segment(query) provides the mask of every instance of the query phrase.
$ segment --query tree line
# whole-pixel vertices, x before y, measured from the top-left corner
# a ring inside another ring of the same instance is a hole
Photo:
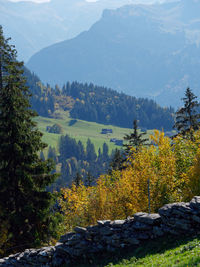
[[[95,122],[103,124],[110,124],[121,127],[129,128],[133,127],[131,121],[134,118],[140,122],[140,127],[147,129],[158,129],[171,130],[173,125],[173,119],[174,109],[170,107],[168,108],[162,108],[152,100],[130,96],[123,93],[119,93],[114,90],[92,84],[74,82],[70,83],[69,82],[60,89],[58,86],[52,89],[48,83],[45,87],[40,81],[39,78],[25,69],[25,75],[27,78],[27,84],[29,87],[32,94],[31,103],[33,109],[37,111],[39,115],[44,116],[51,117],[56,109],[60,109],[69,110],[71,118]]]
[[[94,185],[99,175],[107,172],[110,166],[110,162],[114,152],[110,154],[108,146],[105,142],[100,149],[99,147],[98,153],[96,153],[94,145],[89,138],[85,148],[81,140],[77,141],[73,138],[67,135],[60,137],[59,146],[59,157],[57,154],[55,148],[49,147],[47,156],[49,159],[53,159],[60,168],[60,177],[56,181],[51,187],[51,190],[59,190],[63,187],[67,187],[71,186],[74,182],[78,185],[81,181],[86,185]],[[44,159],[43,153],[39,156]]]

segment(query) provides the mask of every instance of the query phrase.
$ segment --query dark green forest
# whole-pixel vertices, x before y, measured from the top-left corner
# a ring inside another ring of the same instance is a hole
[[[56,181],[51,187],[51,190],[55,189],[58,190],[63,187],[70,186],[74,181],[75,183],[78,175],[79,179],[86,185],[94,185],[98,176],[107,172],[110,168],[110,163],[112,160],[116,151],[113,151],[110,155],[109,152],[108,146],[105,142],[103,145],[98,151],[98,153],[95,152],[95,148],[93,144],[89,138],[85,149],[81,141],[77,141],[73,138],[67,135],[61,137],[59,147],[59,156],[57,156],[55,149],[50,146],[48,150],[48,158],[53,159],[60,168],[60,177]],[[40,156],[42,160],[44,157],[42,153]]]
[[[70,83],[68,82],[61,88],[58,87],[52,88],[48,84],[44,86],[38,77],[26,69],[25,71],[25,75],[27,79],[27,83],[33,95],[31,99],[32,108],[37,111],[39,115],[51,117],[56,109],[62,109],[70,111],[70,116],[75,119],[80,119],[105,124],[109,124],[121,127],[132,128],[132,123],[133,119],[138,119],[140,128],[147,129],[158,129],[171,130],[173,125],[173,120],[174,108],[166,108],[160,107],[157,103],[152,100],[130,96],[123,93],[119,93],[114,90],[92,84],[74,82]]]

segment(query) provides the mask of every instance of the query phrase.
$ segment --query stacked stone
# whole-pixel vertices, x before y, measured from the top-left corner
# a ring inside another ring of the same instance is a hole
[[[159,209],[159,213],[161,217],[162,221],[161,227],[164,232],[173,234],[174,235],[180,235],[186,233],[191,233],[198,232],[200,229],[200,197],[195,197],[188,203],[178,203],[168,204]]]
[[[53,255],[55,251],[55,247],[53,246],[49,247],[45,247],[38,249],[26,249],[24,252],[18,253],[2,259],[0,259],[0,266],[4,267],[14,267],[14,266],[18,267],[27,266],[27,267],[31,266],[40,267],[51,266],[52,258]]]
[[[81,227],[75,227],[74,232],[68,233],[61,237],[60,241],[55,246],[40,248],[42,249],[28,249],[21,253],[16,254],[0,260],[0,267],[17,266],[41,266],[60,266],[63,264],[70,265],[74,262],[81,259],[88,259],[98,253],[109,252],[114,252],[118,249],[133,246],[139,246],[143,240],[155,239],[166,234],[181,235],[187,233],[197,233],[200,229],[200,197],[195,197],[188,203],[178,203],[168,204],[159,209],[159,214],[151,214],[140,212],[136,213],[133,217],[122,220],[109,221],[111,220],[98,221],[96,225],[85,228]]]
[[[163,233],[159,226],[161,219],[159,214],[136,213],[133,218],[129,218],[125,220],[121,220],[109,221],[111,220],[98,221],[96,225],[85,228],[81,227],[76,227],[74,233],[69,233],[61,237],[60,244],[56,246],[56,252],[54,256],[56,258],[56,262],[54,264],[60,259],[65,258],[65,263],[69,263],[80,257],[85,258],[90,257],[90,255],[94,255],[95,253],[106,252],[114,252],[118,249],[140,244],[141,241],[154,238],[163,235]]]

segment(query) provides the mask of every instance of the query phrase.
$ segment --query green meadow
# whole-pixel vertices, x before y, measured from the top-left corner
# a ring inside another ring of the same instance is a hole
[[[77,119],[75,123],[70,126],[70,123],[73,119],[69,117],[69,115],[66,111],[61,113],[57,114],[57,118],[38,117],[34,118],[38,125],[38,129],[43,133],[43,141],[49,145],[56,148],[58,152],[58,150],[60,137],[67,134],[71,137],[75,138],[78,142],[79,139],[85,146],[89,137],[95,146],[96,152],[101,148],[104,142],[107,143],[110,153],[113,149],[120,148],[120,146],[116,146],[113,142],[109,142],[111,138],[114,138],[123,140],[125,134],[129,134],[133,130],[126,128],[122,128],[110,125],[106,125],[80,120]],[[56,123],[59,124],[63,130],[62,134],[48,133],[46,130],[47,126],[51,126]],[[112,129],[113,133],[111,134],[101,134],[101,130],[104,128]],[[152,133],[152,131],[148,131],[148,135]]]

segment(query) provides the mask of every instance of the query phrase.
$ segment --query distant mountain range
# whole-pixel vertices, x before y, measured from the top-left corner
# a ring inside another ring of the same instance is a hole
[[[26,61],[35,53],[41,49],[52,44],[71,38],[83,31],[89,29],[90,26],[100,18],[103,9],[108,8],[116,8],[128,3],[139,2],[146,3],[159,0],[101,0],[94,3],[83,0],[52,0],[49,2],[40,4],[32,2],[11,2],[7,0],[0,0],[0,23],[3,27],[7,37],[12,37],[18,51],[19,58]]]
[[[35,54],[29,61],[27,65],[31,70],[38,74],[42,81],[52,84],[62,84],[68,81],[92,82],[100,85],[107,86],[134,96],[141,97],[150,97],[162,104],[176,106],[180,104],[179,100],[182,97],[187,86],[191,86],[191,88],[198,95],[200,83],[200,50],[199,46],[200,42],[200,1],[190,0],[183,0],[164,4],[142,5],[130,5],[122,7],[116,10],[105,10],[100,20],[93,25],[89,30],[82,33],[73,39],[61,42],[48,47]]]

